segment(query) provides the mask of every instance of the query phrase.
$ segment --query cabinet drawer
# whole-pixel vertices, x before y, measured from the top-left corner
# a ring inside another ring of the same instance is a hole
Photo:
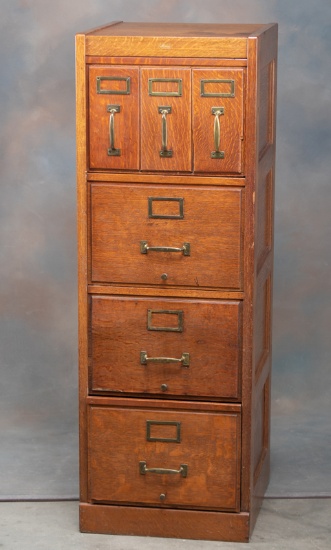
[[[191,138],[191,69],[155,68],[141,68],[141,169],[156,171],[192,171],[191,156],[192,143]]]
[[[185,508],[195,507],[238,511],[239,507],[240,473],[240,414],[231,412],[193,412],[193,410],[155,410],[134,408],[134,400],[130,408],[110,408],[99,406],[90,406],[88,416],[89,427],[88,446],[89,484],[90,499],[95,502],[129,503],[157,506],[175,506]]]
[[[194,396],[210,396],[222,398],[238,398],[241,355],[241,302],[234,302],[136,298],[123,298],[103,296],[93,296],[91,300],[91,320],[92,332],[90,384],[92,392],[100,391],[137,393]]]
[[[182,187],[127,185],[120,186],[96,183],[91,185],[91,244],[92,248],[91,269],[91,282],[131,283],[159,285],[182,285],[194,287],[217,287],[233,289],[240,289],[242,285],[242,238],[243,190],[238,188]]]
[[[89,163],[91,169],[116,169],[139,170],[139,69],[130,67],[90,66],[89,71],[89,142],[90,146]]]
[[[198,172],[219,173],[242,173],[242,146],[244,137],[243,130],[243,70],[209,69],[194,69],[193,74],[193,131],[194,153],[194,170]]]

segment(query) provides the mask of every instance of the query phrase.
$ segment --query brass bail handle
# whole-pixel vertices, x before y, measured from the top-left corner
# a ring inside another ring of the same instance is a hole
[[[146,351],[141,351],[140,354],[140,362],[142,365],[146,365],[149,363],[163,363],[167,364],[172,363],[179,364],[179,363],[184,367],[189,367],[190,365],[190,354],[186,352],[183,352],[181,357],[179,358],[161,357],[148,357],[148,355]]]
[[[182,476],[184,478],[186,478],[188,474],[188,465],[186,464],[181,464],[179,469],[178,470],[165,468],[147,468],[147,466],[146,461],[140,461],[139,464],[139,471],[141,475],[146,475],[146,473],[163,474],[178,474]]]
[[[120,156],[121,154],[121,150],[115,148],[115,113],[119,113],[120,111],[120,106],[118,105],[108,105],[106,111],[110,113],[109,122],[109,144],[108,155],[111,156]]]
[[[224,108],[222,107],[212,107],[211,111],[214,116],[214,143],[215,151],[211,151],[211,158],[215,158],[222,159],[224,158],[224,151],[220,151],[221,139],[220,116],[225,114],[224,113]]]
[[[172,150],[168,150],[167,145],[168,138],[167,137],[167,115],[171,113],[171,107],[169,106],[159,106],[158,109],[158,113],[162,115],[161,124],[161,137],[162,147],[159,153],[161,157],[163,157],[168,158],[173,156],[173,152]]]

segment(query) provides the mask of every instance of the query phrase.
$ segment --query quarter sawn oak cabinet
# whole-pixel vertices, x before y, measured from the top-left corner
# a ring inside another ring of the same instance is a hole
[[[270,458],[269,452],[275,131],[275,108],[277,25],[163,24],[116,22],[76,36],[77,98],[77,163],[78,201],[80,415],[80,527],[87,532],[248,542],[268,482]]]

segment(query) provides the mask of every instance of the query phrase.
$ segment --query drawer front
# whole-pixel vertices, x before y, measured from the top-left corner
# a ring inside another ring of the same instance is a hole
[[[191,69],[141,69],[141,169],[157,171],[192,171],[191,158]]]
[[[158,506],[196,507],[239,511],[240,470],[240,413],[225,413],[129,409],[92,406],[89,410],[88,420],[89,424],[88,453],[90,499],[95,502],[130,503]]]
[[[218,287],[234,289],[240,289],[242,285],[242,246],[243,190],[238,188],[229,189],[221,188],[201,188],[129,185],[123,186],[96,183],[91,185],[91,193],[92,225],[91,229],[92,261],[91,277],[93,282],[133,283],[159,285],[182,285],[194,287]]]
[[[193,131],[194,153],[194,170],[198,172],[219,173],[242,173],[243,115],[243,70],[209,69],[194,69],[193,74]]]
[[[90,146],[89,163],[91,169],[118,169],[135,170],[139,169],[139,68],[126,67],[93,66],[89,68],[89,141]]]
[[[100,391],[154,394],[194,396],[210,396],[224,398],[238,398],[241,356],[241,302],[206,301],[136,298],[123,298],[103,296],[93,296],[91,300],[91,317],[92,335],[90,380],[92,392]]]

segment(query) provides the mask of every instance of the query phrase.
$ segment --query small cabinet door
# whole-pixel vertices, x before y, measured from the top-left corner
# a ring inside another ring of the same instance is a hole
[[[228,70],[224,69],[193,69],[193,131],[194,153],[194,172],[223,173],[242,173],[242,168],[243,118],[243,70],[239,69]]]
[[[192,171],[191,156],[191,74],[190,69],[156,68],[141,68],[141,169],[151,171]]]
[[[91,66],[89,71],[89,164],[91,169],[116,169],[135,170],[139,169],[139,69],[128,67]]]

